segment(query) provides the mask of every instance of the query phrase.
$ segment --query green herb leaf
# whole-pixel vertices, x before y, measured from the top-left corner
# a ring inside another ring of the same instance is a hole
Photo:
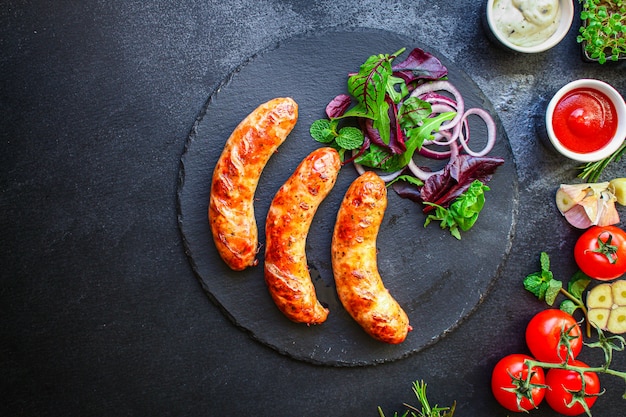
[[[312,137],[317,141],[323,143],[328,143],[332,142],[335,138],[335,134],[331,126],[331,122],[326,119],[320,119],[313,122],[310,127],[309,132]]]
[[[353,127],[343,127],[339,132],[338,136],[335,139],[337,145],[346,150],[350,150],[357,149],[361,147],[364,141],[364,136],[361,130],[357,128]]]
[[[391,185],[397,181],[405,181],[411,184],[419,187],[424,185],[424,182],[418,178],[414,176],[410,175],[404,175],[404,174],[398,176],[392,180],[387,183],[387,187],[391,186]]]
[[[554,303],[559,293],[562,288],[562,283],[558,280],[553,279],[548,282],[544,298],[546,303],[551,306],[555,304]]]
[[[491,189],[478,180],[474,180],[470,185],[466,191],[462,194],[451,204],[449,209],[455,219],[461,230],[466,231],[470,229],[474,225],[478,218],[478,216],[485,203],[485,199],[484,192]]]
[[[361,164],[374,168],[380,169],[386,172],[394,172],[402,169],[408,165],[417,149],[419,149],[425,140],[431,138],[434,132],[438,131],[441,124],[445,121],[452,119],[457,114],[453,112],[440,113],[435,117],[425,119],[421,126],[407,130],[407,139],[405,143],[406,149],[405,153],[393,155],[381,148],[373,145],[362,155],[355,161]]]
[[[390,56],[381,54],[371,56],[361,65],[358,73],[353,75],[348,78],[348,92],[357,99],[358,105],[347,112],[344,116],[355,115],[351,112],[356,112],[358,116],[374,119],[377,117],[378,109],[382,106],[385,101],[386,88],[388,79],[392,72]]]
[[[475,179],[467,190],[453,201],[448,209],[432,203],[425,202],[425,204],[435,207],[435,213],[427,216],[424,226],[427,226],[431,221],[436,220],[440,221],[440,227],[443,229],[449,229],[451,234],[457,239],[461,240],[460,230],[465,231],[469,230],[475,223],[479,214],[483,207],[485,202],[484,194],[489,188],[480,181]]]
[[[395,104],[400,103],[401,100],[409,94],[409,91],[407,86],[405,80],[399,77],[389,75],[386,86],[386,92]]]
[[[591,282],[591,278],[579,270],[578,272],[573,275],[568,284],[568,292],[577,299],[582,300],[584,292],[590,283]]]
[[[546,295],[553,279],[553,273],[549,270],[550,264],[548,254],[544,252],[541,252],[540,259],[541,271],[530,274],[525,278],[523,282],[525,289],[532,293],[540,300],[546,300]],[[562,285],[559,280],[556,286],[561,287]],[[552,305],[554,301],[553,299],[552,302],[547,304]],[[556,288],[553,285],[552,289]]]
[[[416,97],[409,97],[401,104],[398,114],[399,125],[404,129],[410,129],[419,127],[422,123],[432,112],[432,108],[431,104]]]
[[[572,300],[566,299],[561,303],[559,309],[571,315],[573,315],[575,312],[579,307]]]
[[[456,112],[444,112],[434,117],[425,119],[421,125],[410,129],[405,130],[407,139],[406,142],[407,152],[402,154],[405,167],[413,156],[413,154],[416,149],[420,149],[424,141],[434,138],[433,133],[438,132],[440,127],[443,122],[451,120],[456,116]],[[407,157],[406,155],[410,153]]]

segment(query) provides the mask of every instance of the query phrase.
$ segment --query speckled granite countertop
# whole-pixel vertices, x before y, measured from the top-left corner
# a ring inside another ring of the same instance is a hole
[[[380,405],[388,416],[403,409],[402,402],[414,403],[411,381],[425,379],[431,400],[441,405],[457,401],[457,416],[505,416],[509,414],[494,401],[489,386],[491,369],[501,356],[525,350],[523,332],[528,319],[545,306],[523,290],[520,279],[537,269],[540,250],[552,254],[554,274],[567,278],[575,269],[570,255],[577,232],[565,225],[551,203],[557,184],[575,179],[577,165],[552,154],[538,140],[534,124],[544,101],[562,85],[577,78],[600,78],[625,93],[624,64],[602,66],[583,62],[576,39],[577,21],[563,42],[550,51],[532,56],[510,54],[488,41],[481,25],[481,2],[459,1],[219,1],[115,1],[105,2],[6,2],[0,10],[1,80],[1,149],[2,269],[0,291],[1,415],[151,415],[376,416]],[[374,366],[338,367],[311,364],[277,353],[238,328],[202,290],[187,258],[177,220],[177,196],[180,162],[188,135],[210,96],[230,73],[257,53],[294,37],[331,31],[385,30],[427,44],[471,77],[495,109],[510,142],[519,180],[519,204],[510,255],[496,282],[476,311],[437,343],[407,358]],[[618,380],[604,379],[609,390],[594,406],[594,416],[608,416],[624,409],[623,386]],[[608,169],[606,177],[626,174],[622,162]],[[613,366],[625,370],[625,355],[617,355]],[[532,415],[554,416],[545,406]]]

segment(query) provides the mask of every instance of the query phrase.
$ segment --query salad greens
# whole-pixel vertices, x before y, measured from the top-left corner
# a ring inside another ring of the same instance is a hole
[[[485,185],[479,180],[474,180],[468,189],[457,198],[453,202],[448,209],[433,203],[425,202],[425,205],[435,206],[435,214],[431,214],[427,216],[424,226],[427,226],[431,221],[436,220],[441,222],[440,225],[442,229],[449,229],[451,234],[460,241],[461,237],[459,230],[466,231],[472,227],[478,218],[478,216],[483,207],[485,202],[484,191],[488,191],[489,187]]]
[[[326,108],[327,119],[316,120],[310,127],[310,134],[317,141],[336,147],[346,162],[345,151],[359,150],[357,155],[350,160],[369,167],[389,172],[397,171],[408,165],[416,150],[420,149],[424,141],[430,139],[444,121],[452,119],[457,113],[447,112],[431,117],[432,111],[431,104],[416,97],[409,97],[413,82],[420,80],[437,80],[447,75],[447,69],[433,56],[417,48],[412,51],[407,58],[396,66],[392,65],[395,59],[404,52],[405,47],[392,54],[371,55],[360,67],[358,72],[349,76],[347,84],[349,94],[341,94],[334,98]],[[344,126],[349,122],[355,122],[357,126]]]
[[[460,230],[466,231],[473,226],[485,202],[484,191],[490,190],[486,185],[498,166],[505,162],[500,158],[459,154],[460,145],[456,143],[460,131],[468,128],[465,114],[461,96],[447,79],[448,70],[436,57],[418,48],[413,49],[402,61],[397,58],[405,52],[403,48],[392,54],[371,55],[360,67],[357,73],[348,74],[347,94],[339,94],[328,103],[325,110],[327,117],[313,122],[309,130],[311,136],[317,141],[338,150],[344,165],[350,162],[394,175],[386,179],[400,197],[425,204],[424,213],[435,210],[426,220],[425,227],[433,220],[440,220],[442,228],[448,228],[456,238],[460,240]],[[448,138],[450,150],[447,154],[449,161],[441,171],[429,172],[411,164],[416,153],[427,155],[422,148],[425,142],[433,140],[445,123],[446,132],[438,133]],[[488,114],[481,116],[491,128],[487,128],[495,135],[495,124]],[[455,98],[442,95],[439,90],[449,91]],[[462,140],[470,140],[468,130]],[[424,95],[424,88],[430,91]],[[494,135],[488,143],[493,143]]]

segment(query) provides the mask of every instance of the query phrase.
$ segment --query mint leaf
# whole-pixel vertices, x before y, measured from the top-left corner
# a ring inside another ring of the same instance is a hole
[[[544,298],[546,303],[551,306],[553,305],[562,287],[561,281],[552,279],[548,283]]]
[[[353,127],[345,127],[340,130],[338,135],[335,139],[337,145],[346,150],[350,150],[357,149],[361,147],[364,141],[364,136],[361,130],[357,128]]]
[[[325,119],[320,119],[315,121],[311,124],[309,132],[312,137],[317,141],[323,143],[330,143],[335,139],[335,135],[332,129],[330,120]]]
[[[560,309],[561,310],[571,315],[573,315],[575,311],[579,308],[572,300],[567,299],[562,302],[559,307]]]
[[[534,294],[539,300],[546,300],[547,303],[551,305],[554,303],[553,294],[553,290],[559,291],[562,286],[561,282],[553,279],[553,273],[549,270],[550,264],[548,254],[544,252],[541,252],[540,257],[541,271],[530,274],[525,278],[523,282],[525,289]],[[551,302],[547,301],[552,298]]]
[[[579,271],[573,275],[568,284],[568,292],[581,301],[584,292],[591,281],[591,278],[585,274],[581,271]]]
[[[525,289],[535,295],[538,299],[542,300],[545,298],[545,294],[547,287],[542,277],[541,273],[534,273],[528,275],[523,282]]]

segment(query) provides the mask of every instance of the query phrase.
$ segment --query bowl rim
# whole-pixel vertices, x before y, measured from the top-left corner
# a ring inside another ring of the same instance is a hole
[[[552,97],[547,106],[545,116],[545,123],[548,136],[551,143],[558,152],[568,158],[580,162],[595,162],[604,159],[617,151],[626,138],[626,102],[621,94],[611,85],[601,80],[590,78],[585,78],[572,81],[561,87]],[[569,92],[579,88],[589,88],[597,90],[603,93],[611,100],[615,107],[617,114],[618,123],[616,131],[612,139],[602,148],[592,152],[586,153],[582,153],[574,152],[564,147],[557,138],[552,126],[552,116],[556,106],[560,99]]]
[[[540,53],[552,48],[562,41],[569,31],[572,25],[574,17],[574,2],[571,0],[558,0],[560,5],[561,15],[561,22],[554,33],[544,42],[534,46],[526,47],[514,44],[507,40],[498,29],[494,23],[493,14],[493,7],[495,0],[487,0],[486,7],[486,17],[487,23],[494,37],[503,45],[511,50],[523,53]]]

